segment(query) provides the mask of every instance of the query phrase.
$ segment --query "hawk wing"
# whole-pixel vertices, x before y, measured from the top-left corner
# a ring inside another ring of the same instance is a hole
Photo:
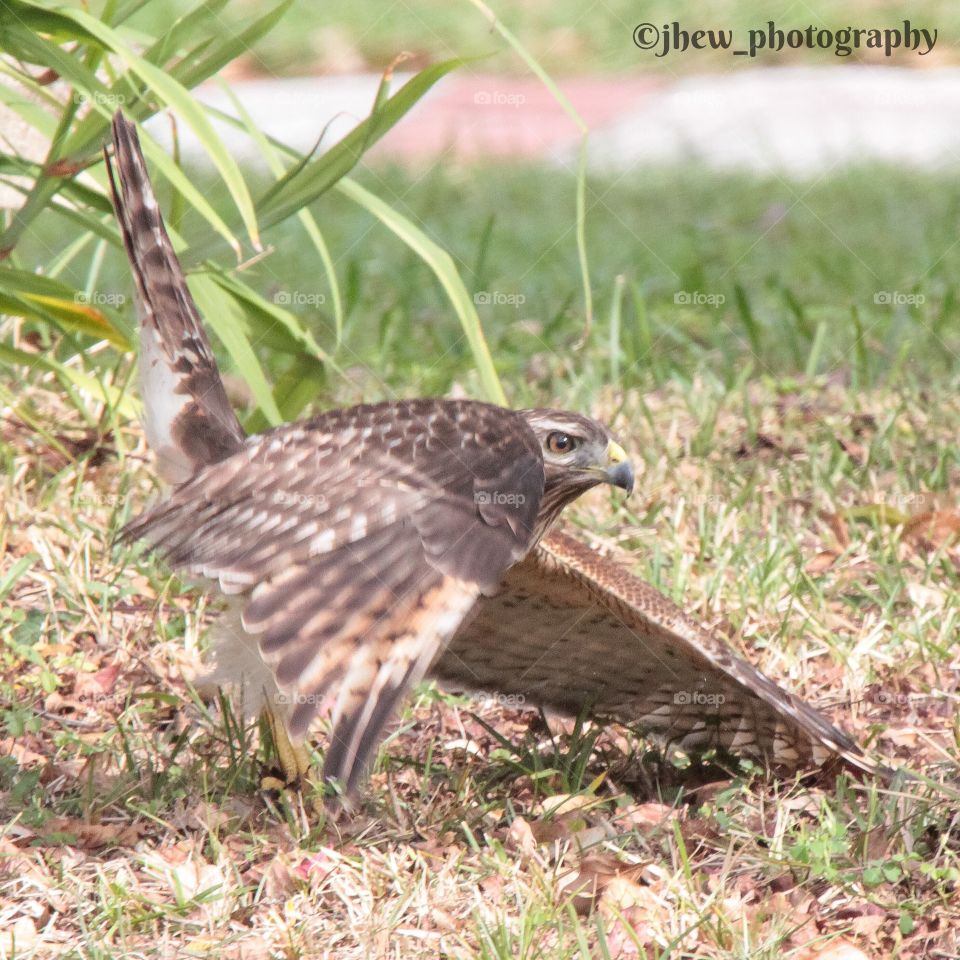
[[[525,555],[532,544],[545,475],[537,439],[520,414],[472,401],[412,400],[337,410],[249,438],[239,452],[210,466],[176,488],[168,499],[126,527],[126,536],[146,539],[178,569],[217,581],[225,593],[243,595],[242,626],[255,637],[289,710],[287,725],[292,736],[303,736],[325,695],[336,688],[332,737],[323,773],[352,790],[396,703],[426,669],[473,607],[479,592],[494,590],[507,568]]]
[[[114,153],[120,184],[118,188],[109,154],[105,158],[113,202],[135,283],[140,333],[139,366],[145,406],[144,427],[150,447],[155,451],[162,478],[173,484],[188,479],[202,466],[220,460],[239,449],[245,434],[230,405],[202,322],[163,222],[141,152],[135,125],[117,113],[112,122]]]
[[[276,680],[290,734],[303,735],[327,692],[336,687],[333,739],[326,755],[325,774],[352,789],[396,702],[424,671],[473,606],[479,591],[495,589],[504,571],[530,549],[544,484],[543,457],[531,428],[520,415],[485,404],[426,400],[363,406],[334,412],[247,439],[229,403],[203,325],[159,211],[133,124],[117,112],[112,128],[118,187],[110,157],[106,157],[113,200],[135,282],[140,319],[140,368],[147,438],[165,479],[178,485],[168,499],[126,527],[127,538],[145,538],[182,571],[217,581],[225,593],[240,595],[242,629],[257,637],[260,653]]]
[[[446,687],[511,693],[524,702],[575,716],[587,708],[593,715],[637,726],[658,740],[698,755],[712,748],[752,757],[781,772],[812,768],[838,756],[851,766],[872,774],[888,773],[868,759],[851,739],[805,702],[790,694],[731,651],[721,639],[702,628],[672,602],[617,563],[562,532],[551,532],[524,561],[507,571],[498,594],[480,599],[473,619],[458,632],[430,672]]]

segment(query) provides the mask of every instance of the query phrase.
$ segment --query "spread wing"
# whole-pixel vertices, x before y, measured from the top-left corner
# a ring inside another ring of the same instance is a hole
[[[327,693],[336,691],[332,738],[323,773],[352,790],[396,703],[426,669],[473,607],[479,593],[495,589],[507,568],[526,554],[532,543],[544,480],[542,456],[534,434],[521,416],[494,406],[467,401],[418,400],[369,405],[336,411],[248,438],[240,452],[208,467],[175,489],[166,501],[128,525],[126,535],[146,539],[178,569],[218,581],[224,593],[243,595],[242,625],[257,638],[263,659],[271,667],[285,702],[292,705],[287,722],[291,735],[302,736]]]
[[[659,740],[698,755],[712,748],[757,759],[782,773],[819,766],[837,755],[851,766],[872,774],[888,773],[868,759],[851,739],[813,708],[775,683],[730,650],[720,638],[702,628],[670,601],[613,560],[600,555],[565,533],[554,532],[504,577],[499,594],[479,600],[475,616],[456,635],[430,673],[449,688],[497,691],[562,713],[577,715],[586,707],[593,715],[635,725]]]

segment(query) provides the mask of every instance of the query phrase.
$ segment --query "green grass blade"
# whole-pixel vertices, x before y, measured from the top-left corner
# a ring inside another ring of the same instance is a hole
[[[301,209],[297,215],[318,254],[330,287],[335,327],[336,348],[341,345],[343,333],[343,306],[341,293],[332,258],[325,240],[312,214],[306,209]],[[275,147],[257,127],[248,113],[229,88],[223,85],[223,89],[230,99],[247,133],[256,144],[274,175],[280,178],[284,173],[283,164]]]
[[[134,53],[116,32],[82,10],[69,10],[68,15],[95,36],[107,47],[121,57],[131,71],[150,87],[151,91],[179,114],[192,129],[223,179],[229,191],[255,249],[261,249],[256,213],[253,202],[238,165],[214,130],[203,109],[186,88],[163,70]]]
[[[584,301],[584,333],[580,341],[582,346],[589,335],[593,319],[593,300],[585,233],[586,203],[586,171],[588,152],[589,127],[569,100],[546,71],[520,41],[499,19],[490,7],[481,0],[469,0],[489,22],[491,26],[509,45],[544,85],[582,134],[578,159],[576,198],[576,238]]]
[[[110,384],[104,382],[102,378],[91,375],[48,357],[0,344],[0,362],[14,368],[39,368],[54,373],[67,385],[78,388],[98,401],[105,403],[123,416],[133,419],[138,418],[140,413],[139,405],[134,399]]]
[[[102,310],[88,302],[81,292],[57,280],[7,266],[0,273],[0,312],[52,324],[65,331],[79,333],[99,339],[106,339],[121,350],[130,350],[131,344],[118,324]]]
[[[258,201],[257,209],[264,228],[281,222],[315,200],[352,169],[367,149],[393,127],[429,90],[441,78],[467,61],[456,59],[432,65],[416,75],[336,145],[323,155],[295,168],[268,190]]]
[[[431,268],[446,293],[458,316],[469,343],[486,398],[494,403],[505,404],[506,398],[494,366],[475,307],[461,279],[450,254],[436,244],[410,221],[377,197],[349,178],[344,178],[337,185],[337,189],[376,217],[415,252]]]
[[[241,376],[249,387],[268,422],[274,426],[283,421],[263,368],[254,351],[258,341],[251,336],[245,312],[240,302],[218,283],[216,277],[210,274],[194,274],[190,279],[190,287],[205,321],[222,342]]]

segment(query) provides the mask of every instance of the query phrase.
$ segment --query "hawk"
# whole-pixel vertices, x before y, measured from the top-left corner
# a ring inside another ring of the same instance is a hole
[[[645,583],[567,534],[549,531],[565,505],[602,482],[630,492],[635,476],[623,449],[599,421],[556,409],[512,410],[477,401],[434,398],[392,401],[333,410],[248,437],[230,405],[206,333],[160,214],[133,125],[119,113],[113,118],[113,159],[104,151],[113,202],[134,279],[140,326],[140,370],[146,437],[172,490],[165,499],[126,525],[124,537],[144,540],[173,567],[213,585],[228,601],[214,648],[216,680],[254,693],[266,715],[287,783],[306,775],[310,766],[303,741],[322,704],[333,707],[322,776],[346,798],[354,793],[394,711],[412,686],[428,675],[453,688],[514,693],[526,705],[635,723],[660,739],[696,753],[716,749],[741,753],[787,771],[818,765],[835,756],[868,773],[880,769],[819,713],[769,680]]]

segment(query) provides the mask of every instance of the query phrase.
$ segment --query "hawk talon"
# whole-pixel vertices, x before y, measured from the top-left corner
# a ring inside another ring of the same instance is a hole
[[[268,731],[272,749],[277,762],[277,780],[282,780],[283,787],[295,789],[302,792],[303,786],[311,782],[310,773],[313,767],[312,758],[305,744],[292,742],[287,732],[283,719],[268,707],[264,707],[262,717]]]
[[[281,771],[275,767],[265,768],[261,775],[259,785],[259,791],[272,799],[278,798],[288,786],[284,780]]]

